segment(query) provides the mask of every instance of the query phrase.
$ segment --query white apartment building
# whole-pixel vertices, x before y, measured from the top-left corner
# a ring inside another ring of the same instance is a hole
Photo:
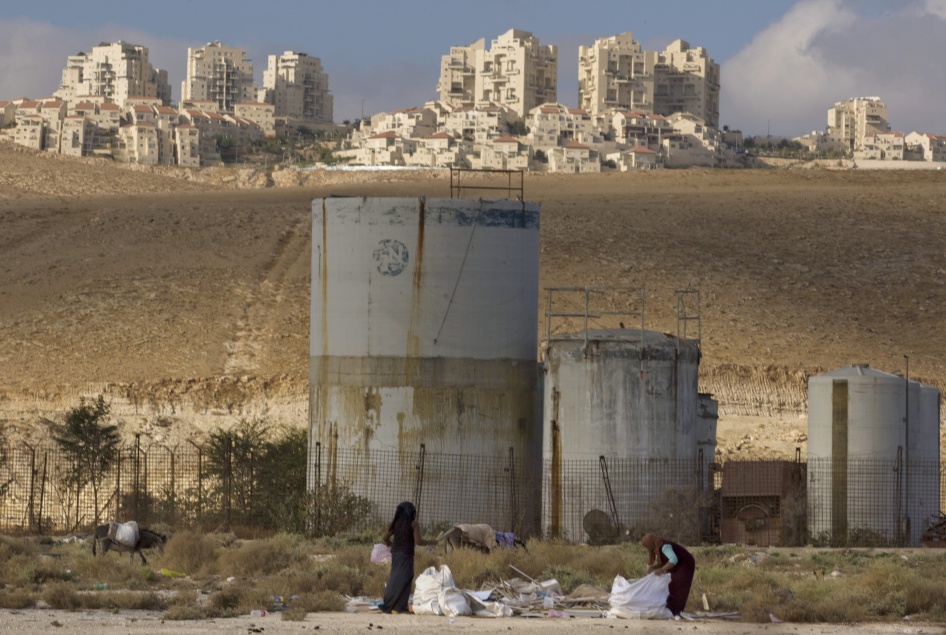
[[[575,173],[596,173],[601,171],[601,167],[599,153],[583,143],[572,141],[562,146],[550,149],[547,154],[549,166],[547,171],[552,172]]]
[[[63,122],[59,148],[59,152],[64,155],[77,157],[88,156],[92,154],[96,125],[91,118],[81,115],[68,115]]]
[[[658,161],[659,153],[644,146],[635,146],[627,150],[610,153],[605,156],[607,160],[614,161],[617,169],[623,172],[634,170],[643,170],[654,169],[658,167]]]
[[[333,98],[329,91],[328,83],[329,77],[323,70],[320,59],[300,52],[287,51],[280,55],[269,55],[267,68],[263,74],[263,86],[259,93],[259,101],[275,105],[275,117],[287,117],[294,125],[303,124],[331,124],[333,120]]]
[[[37,150],[43,150],[45,147],[47,125],[43,117],[38,114],[30,114],[20,117],[18,110],[17,125],[14,132],[14,143]]]
[[[508,136],[504,136],[490,139],[480,147],[480,158],[474,162],[473,167],[477,169],[526,170],[530,167],[529,147],[523,145],[518,139]]]
[[[429,136],[438,131],[437,115],[433,110],[426,108],[411,107],[387,113],[382,112],[371,116],[370,123],[364,123],[355,138],[373,137],[379,134],[389,132],[403,138],[420,138]]]
[[[180,124],[174,130],[175,151],[177,164],[186,167],[193,167],[197,168],[201,166],[201,151],[200,131],[195,126],[188,124]]]
[[[254,101],[254,89],[253,66],[242,49],[223,45],[218,40],[199,48],[188,48],[186,78],[182,83],[181,101],[194,100],[207,100],[215,102],[219,112],[232,113],[236,103]]]
[[[520,118],[515,112],[506,107],[494,105],[478,107],[460,107],[439,117],[441,130],[466,140],[472,141],[477,144],[484,144],[489,138],[508,135],[512,123]]]
[[[882,132],[870,131],[865,137],[861,148],[854,152],[854,159],[871,160],[903,160],[906,147],[904,134],[900,131]]]
[[[879,97],[860,97],[837,103],[828,110],[828,135],[832,138],[843,143],[849,151],[862,150],[868,133],[873,132],[889,132],[890,128],[887,122],[887,107]]]
[[[276,134],[275,111],[275,104],[259,102],[244,102],[235,105],[234,110],[234,115],[243,118],[248,119],[258,124],[262,131],[263,136],[273,136]]]
[[[946,135],[942,134],[936,134],[915,132],[911,132],[906,136],[905,141],[907,147],[912,150],[917,159],[929,162],[946,162]]]
[[[580,46],[578,71],[579,79],[579,106],[594,116],[610,109],[619,109],[632,111],[653,112],[654,104],[654,70],[658,56],[657,52],[643,50],[638,42],[634,40],[631,31],[610,37],[596,40],[592,46]]]
[[[14,116],[17,108],[16,104],[8,100],[0,100],[0,128],[4,127],[14,122]]]
[[[557,101],[557,46],[542,46],[531,32],[511,29],[491,42],[490,49],[485,48],[485,38],[465,47],[451,47],[450,54],[442,57],[441,72],[437,88],[441,101],[472,107],[486,106],[494,103],[510,108],[521,118],[538,105]]]
[[[669,134],[673,134],[673,127],[667,119],[661,115],[636,111],[631,112],[622,110],[612,112],[609,125],[609,133],[615,142],[628,145],[641,146],[655,150],[659,149],[662,139]]]
[[[718,127],[720,78],[719,67],[702,47],[693,48],[685,41],[679,39],[673,42],[663,51],[644,51],[629,31],[612,37],[599,39],[591,46],[579,46],[579,105],[594,117],[610,108],[659,114],[667,116],[676,112],[689,112],[704,120],[712,127]]]
[[[582,143],[593,143],[595,139],[595,128],[593,120],[585,110],[571,108],[559,103],[547,103],[532,109],[526,117],[526,125],[529,129],[529,138],[534,148],[543,150],[575,141]]]
[[[89,96],[103,97],[123,107],[128,97],[141,96],[154,98],[164,105],[170,104],[171,94],[167,71],[154,68],[148,59],[148,49],[143,46],[120,41],[112,44],[104,43],[92,48],[90,52],[82,52],[67,58],[67,65],[63,71],[60,87],[54,94],[58,98],[69,101],[79,98],[86,100]]]

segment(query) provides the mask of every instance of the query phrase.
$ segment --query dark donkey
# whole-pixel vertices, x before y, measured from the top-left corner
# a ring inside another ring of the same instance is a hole
[[[143,565],[148,563],[141,550],[156,548],[163,548],[167,542],[167,537],[163,534],[147,529],[139,529],[138,538],[133,547],[116,541],[109,537],[110,529],[110,522],[97,527],[94,532],[92,546],[93,555],[97,555],[97,545],[101,542],[103,556],[111,549],[120,552],[129,552],[131,561],[133,561],[134,553],[138,554]]]

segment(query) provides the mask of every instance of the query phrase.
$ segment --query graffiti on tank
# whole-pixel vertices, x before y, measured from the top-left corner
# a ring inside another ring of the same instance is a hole
[[[373,252],[373,256],[376,263],[377,269],[382,275],[391,276],[399,275],[406,268],[409,258],[409,250],[405,244],[395,239],[384,239],[379,242],[378,248]]]

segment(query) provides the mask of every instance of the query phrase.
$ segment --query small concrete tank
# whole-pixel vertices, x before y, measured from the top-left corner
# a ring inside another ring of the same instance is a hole
[[[811,541],[840,545],[880,543],[918,546],[926,521],[940,512],[940,484],[939,393],[937,389],[862,365],[855,365],[808,378],[808,530]]]
[[[695,494],[705,467],[700,465],[700,449],[706,451],[715,446],[716,403],[707,395],[698,394],[699,342],[645,330],[604,329],[549,340],[545,354],[543,457],[547,472],[542,531],[574,540],[596,540],[585,521],[589,514],[599,515],[609,508],[612,495],[617,518],[610,521],[628,527],[646,527],[648,508],[679,487]],[[595,479],[600,464],[602,480],[607,470],[608,485],[578,492],[579,483]],[[704,481],[704,491],[711,486]]]
[[[423,477],[424,496],[438,496],[436,505],[425,508],[417,501],[424,523],[475,521],[493,524],[498,529],[512,530],[504,503],[485,496],[455,502],[439,488],[464,483],[475,488],[482,471],[464,471],[470,457],[526,460],[538,478],[541,427],[537,411],[537,327],[539,206],[525,202],[418,198],[324,198],[312,202],[313,231],[310,366],[310,488],[326,473],[377,503],[378,515],[388,520],[400,500],[413,497],[420,452],[428,453],[428,474]],[[538,525],[533,506],[521,502],[517,530],[531,532]],[[322,475],[315,471],[315,462],[323,464]]]

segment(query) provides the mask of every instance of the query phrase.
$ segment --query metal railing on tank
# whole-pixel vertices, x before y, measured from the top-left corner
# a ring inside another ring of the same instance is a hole
[[[524,171],[520,170],[492,169],[478,169],[458,168],[450,167],[450,174],[451,181],[450,185],[451,198],[462,198],[464,191],[473,190],[505,191],[507,199],[524,200]],[[505,185],[494,182],[484,182],[483,175],[505,175]],[[469,184],[461,179],[465,174],[468,180],[475,179],[473,183]],[[513,181],[518,180],[518,185]]]
[[[645,287],[547,287],[546,320],[546,341],[561,340],[571,340],[582,337],[587,346],[589,332],[593,330],[626,329],[624,320],[639,320],[640,331],[644,332],[645,309]],[[580,319],[580,327],[573,326],[576,319]],[[634,303],[639,296],[639,305]]]

